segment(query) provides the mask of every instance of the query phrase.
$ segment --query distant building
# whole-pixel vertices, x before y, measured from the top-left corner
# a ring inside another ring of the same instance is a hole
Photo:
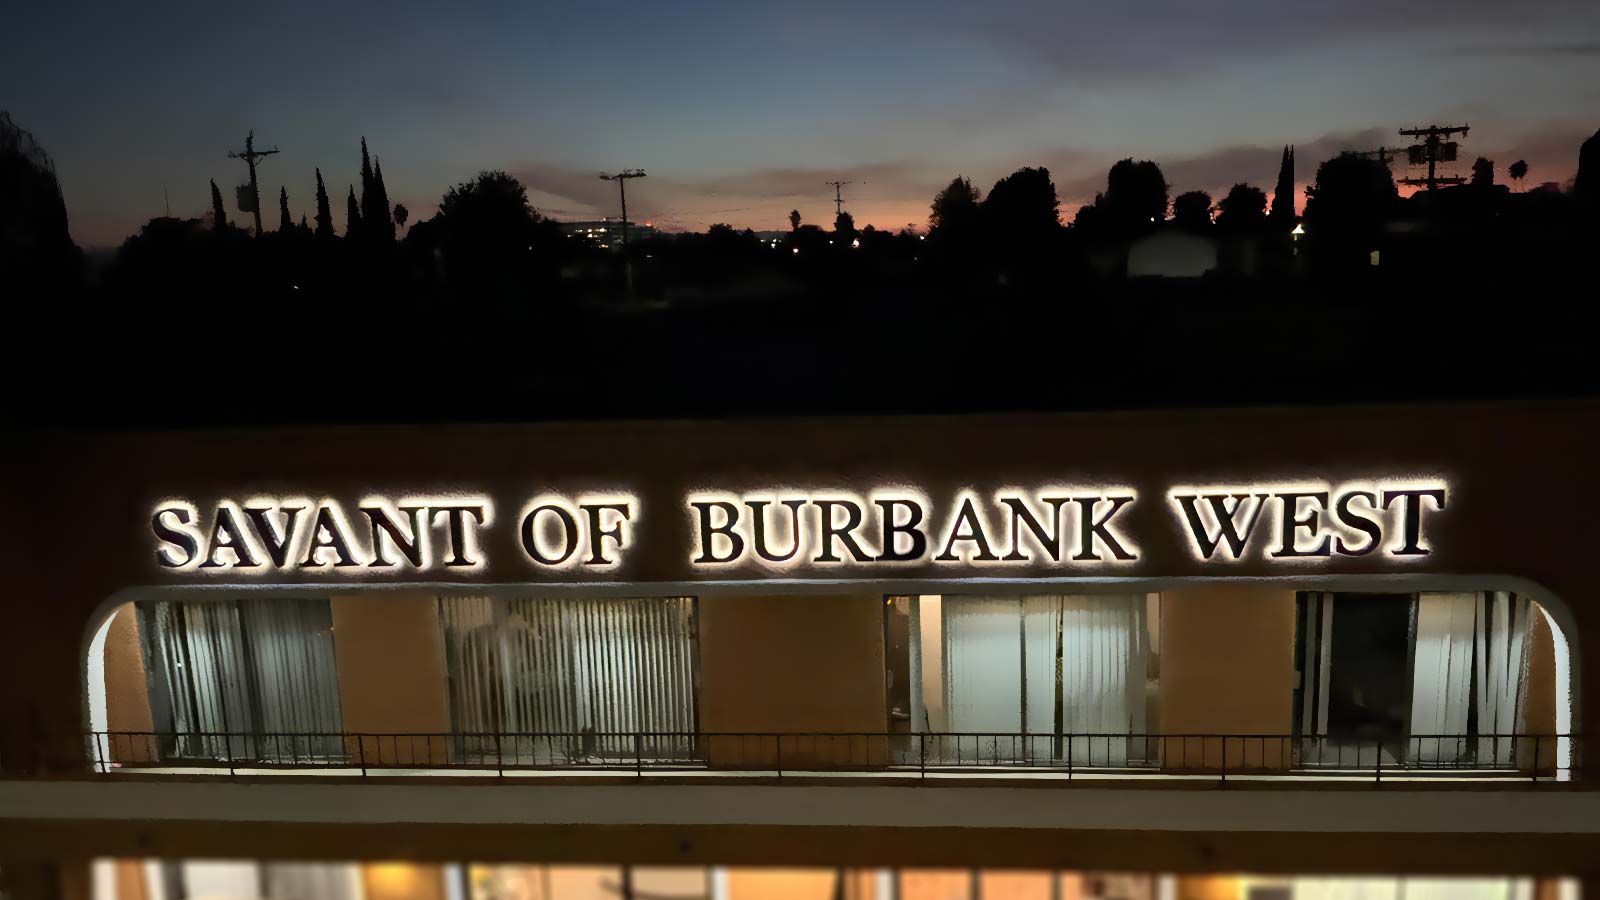
[[[620,246],[622,239],[622,220],[618,217],[607,217],[600,220],[559,223],[562,233],[589,241],[600,247],[610,249],[613,245]],[[660,234],[649,221],[641,223],[632,221],[628,225],[628,240],[636,241],[652,238]]]
[[[1134,277],[1199,278],[1218,267],[1218,242],[1210,237],[1193,234],[1173,228],[1163,228],[1139,238],[1130,245],[1127,260],[1127,275]]]

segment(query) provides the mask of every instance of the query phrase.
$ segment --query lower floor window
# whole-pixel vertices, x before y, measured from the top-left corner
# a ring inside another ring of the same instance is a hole
[[[149,697],[154,728],[163,742],[158,753],[167,758],[273,762],[318,761],[343,754],[341,706],[328,599],[284,598],[140,600],[138,607],[148,671]]]
[[[529,598],[441,597],[438,604],[444,633],[451,723],[466,757],[532,765],[634,758],[636,753],[658,758],[688,757],[695,751],[697,666],[694,598]]]
[[[1028,762],[1071,759],[1076,766],[1123,766],[1142,755],[1153,677],[1150,646],[1160,608],[1154,594],[1032,594],[1028,595],[926,595],[904,598],[908,689],[905,693],[909,731],[939,734],[935,747],[937,761],[959,763],[967,754],[980,764],[1007,756]],[[891,620],[889,643],[895,644],[896,624]],[[891,618],[902,602],[891,600]]]
[[[1313,765],[1372,764],[1375,753],[1387,761],[1426,765],[1505,767],[1516,763],[1527,684],[1531,601],[1507,591],[1394,594],[1303,592],[1297,597],[1297,652],[1296,726],[1303,763]]]

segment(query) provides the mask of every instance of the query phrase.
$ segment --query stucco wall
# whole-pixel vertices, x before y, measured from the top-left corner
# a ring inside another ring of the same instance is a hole
[[[1166,590],[1162,592],[1161,713],[1160,731],[1165,733],[1289,735],[1293,719],[1295,612],[1295,591],[1281,587],[1232,584]],[[1171,768],[1217,767],[1222,763],[1222,745],[1218,740],[1190,740],[1187,750],[1179,741],[1168,741],[1166,761]],[[1269,742],[1228,746],[1228,767],[1281,767],[1286,763],[1283,745]]]
[[[874,595],[792,596],[702,597],[699,602],[700,666],[699,718],[702,732],[883,733],[887,727],[884,687],[883,596]],[[781,749],[783,763],[797,765],[827,761],[842,765],[878,765],[886,761],[884,740],[841,736],[785,741]],[[772,740],[710,739],[707,744],[713,764],[737,767],[748,765],[772,766],[779,760]]]
[[[395,595],[375,594],[337,596],[331,599],[334,639],[344,731],[363,736],[351,752],[369,764],[403,765],[430,759],[438,763],[448,759],[447,742],[439,738],[382,737],[399,733],[437,734],[450,731],[444,654],[435,596],[427,593]]]

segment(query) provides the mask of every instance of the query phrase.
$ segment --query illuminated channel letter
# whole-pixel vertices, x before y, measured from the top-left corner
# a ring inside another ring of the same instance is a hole
[[[743,556],[746,544],[743,537],[735,531],[739,518],[739,509],[734,503],[720,500],[708,501],[691,501],[689,505],[697,511],[699,554],[691,559],[695,564],[719,564],[732,562]],[[719,538],[729,547],[726,554],[717,554],[716,547]],[[720,525],[714,524],[713,511],[720,511],[724,522]]]
[[[166,568],[182,568],[191,564],[199,554],[201,539],[194,525],[197,515],[193,506],[185,503],[174,503],[158,507],[152,515],[152,529],[158,541],[156,555],[159,565]],[[168,518],[175,524],[169,525]]]
[[[1220,544],[1225,540],[1233,560],[1240,559],[1266,504],[1269,494],[1219,493],[1215,494],[1178,494],[1173,497],[1183,512],[1197,554],[1201,559],[1210,560]],[[1204,523],[1195,501],[1203,499],[1208,504],[1212,520],[1217,523],[1215,535],[1209,525]],[[1247,517],[1242,529],[1237,519],[1238,513],[1248,507]],[[1247,499],[1255,502],[1247,504]]]
[[[291,546],[296,534],[296,523],[300,513],[305,510],[306,506],[284,506],[277,509],[285,518],[280,532],[271,522],[269,516],[274,510],[273,506],[253,505],[244,507],[243,511],[255,532],[273,566],[280,569],[289,565]]]
[[[1352,503],[1357,499],[1364,500],[1369,510],[1378,513],[1378,496],[1375,492],[1355,490],[1342,494],[1335,503],[1335,514],[1341,524],[1353,530],[1364,533],[1367,537],[1366,543],[1360,547],[1353,547],[1341,536],[1335,539],[1335,549],[1338,554],[1349,556],[1365,556],[1380,547],[1382,534],[1380,520],[1359,514],[1350,508]]]
[[[1050,526],[1047,530],[1023,497],[999,495],[996,499],[1010,510],[1011,550],[1002,558],[1006,561],[1027,562],[1033,558],[1023,550],[1024,526],[1051,561],[1060,562],[1062,558],[1064,507],[1073,498],[1067,497],[1044,497],[1040,499],[1050,507]]]
[[[1443,510],[1445,503],[1445,491],[1442,487],[1434,488],[1384,489],[1383,494],[1383,507],[1386,511],[1396,499],[1401,500],[1402,541],[1398,547],[1390,551],[1393,556],[1426,556],[1432,551],[1422,546],[1422,514],[1425,500],[1432,499],[1436,510]]]
[[[1330,494],[1326,491],[1287,492],[1276,495],[1279,502],[1280,545],[1270,554],[1275,558],[1304,557],[1326,557],[1331,555],[1332,535],[1324,534],[1317,540],[1322,524],[1322,512],[1327,511],[1330,501]],[[1300,550],[1297,537],[1301,530],[1307,531],[1314,543],[1310,549]],[[1314,505],[1301,516],[1302,501],[1313,501]]]
[[[751,546],[758,557],[770,563],[783,563],[794,559],[802,548],[802,537],[801,510],[807,502],[802,499],[788,499],[775,502],[789,511],[789,549],[783,553],[774,552],[769,545],[766,507],[773,505],[774,500],[758,499],[745,499],[745,504],[751,512],[750,520]]]
[[[961,495],[959,508],[948,529],[941,553],[935,557],[935,561],[993,562],[1001,558],[993,553],[987,533],[987,528],[971,494],[967,492]],[[976,549],[976,553],[956,554],[955,545],[959,543],[970,543]]]
[[[861,504],[852,500],[838,499],[814,499],[812,504],[817,508],[820,533],[817,554],[812,561],[816,563],[841,563],[841,558],[835,551],[836,542],[843,545],[855,562],[864,563],[873,561],[875,556],[864,551],[853,532],[863,525],[864,512]],[[845,521],[841,524],[836,521],[835,508],[844,509]]]
[[[1353,481],[1334,486],[1327,483],[1261,484],[1240,486],[1174,487],[1169,493],[1197,560],[1235,562],[1252,555],[1272,560],[1313,560],[1365,556],[1380,551],[1397,558],[1428,556],[1432,552],[1424,539],[1425,509],[1431,504],[1434,511],[1445,509],[1448,487],[1442,478],[1419,481]],[[1257,526],[1268,508],[1277,522],[1261,530],[1267,535],[1257,540]],[[1386,548],[1385,535],[1394,535]]]
[[[310,535],[305,556],[300,565],[304,568],[315,568],[329,565],[322,551],[333,550],[336,561],[332,564],[335,568],[350,567],[361,565],[353,556],[350,549],[351,539],[350,529],[336,503],[326,501],[319,505],[310,528]]]
[[[410,523],[410,536],[403,534],[391,511],[375,504],[359,506],[359,511],[366,515],[371,524],[372,556],[371,567],[389,567],[398,565],[398,561],[390,561],[383,552],[386,539],[416,568],[424,567],[424,551],[425,529],[421,515],[427,507],[413,505],[398,507],[398,512],[406,515]]]
[[[556,568],[577,564],[580,559],[583,565],[600,567],[616,565],[621,561],[620,552],[630,544],[628,529],[638,501],[630,495],[601,496],[581,496],[575,501],[555,495],[545,495],[530,502],[521,517],[519,530],[522,549],[530,560],[541,566]],[[613,556],[607,552],[614,547],[619,555]]]
[[[1137,557],[1124,547],[1110,527],[1111,519],[1124,507],[1134,502],[1135,497],[1130,495],[1099,498],[1079,497],[1073,498],[1080,506],[1081,541],[1079,553],[1072,558],[1076,561],[1102,560],[1095,550],[1096,539],[1104,544],[1111,552],[1113,559],[1120,561],[1132,561]],[[1103,514],[1096,518],[1093,511],[1103,502],[1111,505]]]
[[[880,510],[880,523],[881,549],[878,559],[887,562],[900,562],[920,560],[928,552],[928,536],[921,526],[926,514],[921,503],[909,498],[876,498],[872,501]],[[909,538],[910,546],[904,551],[898,550],[901,537]],[[906,522],[897,522],[899,508],[907,511]]]

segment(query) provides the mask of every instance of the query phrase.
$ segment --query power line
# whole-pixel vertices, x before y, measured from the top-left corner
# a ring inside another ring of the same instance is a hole
[[[827,181],[823,184],[834,186],[835,191],[836,219],[842,212],[842,186],[858,183],[853,181]],[[865,184],[865,181],[859,183]]]
[[[258,238],[262,233],[262,224],[260,210],[260,202],[256,171],[257,162],[280,151],[276,146],[269,150],[257,151],[253,145],[253,129],[248,133],[244,152],[228,152],[228,158],[241,159],[247,163],[250,179],[251,211],[254,215],[255,233]]]

